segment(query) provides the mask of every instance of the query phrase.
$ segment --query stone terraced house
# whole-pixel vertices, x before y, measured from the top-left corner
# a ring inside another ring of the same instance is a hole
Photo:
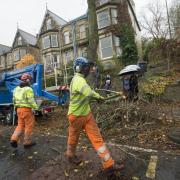
[[[3,64],[3,57],[5,60],[6,68],[17,63],[24,54],[29,53],[35,56],[37,61],[43,63],[45,68],[45,72],[49,73],[53,72],[54,67],[62,68],[71,64],[73,60],[78,56],[82,56],[86,57],[87,53],[88,39],[88,18],[87,13],[81,16],[68,22],[54,13],[47,9],[46,10],[38,35],[36,37],[30,34],[18,29],[12,46],[10,49],[7,46],[8,52],[4,53],[1,57],[0,65]],[[96,7],[99,39],[98,54],[98,58],[103,65],[105,69],[113,68],[115,65],[115,61],[113,57],[121,56],[120,40],[111,31],[105,31],[110,27],[118,23],[117,20],[118,15],[117,6],[121,0],[97,0]],[[135,39],[139,52],[139,56],[141,56],[141,42],[140,29],[135,13],[135,5],[133,0],[127,0],[128,8],[128,12],[130,16],[134,30],[135,34]]]
[[[11,47],[3,45],[0,44],[0,72],[6,69],[7,69],[7,60],[8,58],[7,57],[8,53],[11,49]]]
[[[21,58],[27,54],[30,54],[34,56],[37,62],[41,62],[40,61],[39,47],[37,47],[37,38],[34,36],[18,28],[13,42],[12,47],[2,46],[0,46],[0,51],[4,52],[3,51],[3,47],[6,47],[4,53],[0,54],[0,60],[1,58],[0,65],[1,63],[0,70],[0,71],[7,70],[11,70],[16,68],[16,65]]]

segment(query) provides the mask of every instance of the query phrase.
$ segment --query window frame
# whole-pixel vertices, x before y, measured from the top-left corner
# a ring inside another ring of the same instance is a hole
[[[23,45],[22,44],[22,37],[20,35],[17,40],[18,47],[19,46]]]
[[[12,63],[12,54],[11,53],[7,55],[7,65],[11,65]]]
[[[109,2],[109,0],[99,0],[99,2],[100,6]]]
[[[80,54],[78,54],[82,57],[88,58],[87,57],[87,47],[83,46],[85,47],[81,47],[80,50]],[[86,54],[86,56],[83,55]]]
[[[104,9],[104,10],[97,13],[97,19],[98,29],[100,29],[110,26],[111,22],[109,9]],[[107,17],[105,18],[99,19],[100,14],[104,13],[105,11],[107,13]],[[103,20],[108,20],[108,24],[103,26],[100,26],[100,22],[105,21]]]
[[[27,53],[27,50],[23,48],[21,49],[19,49],[19,53],[20,59],[24,57]],[[21,53],[23,50],[25,53],[23,56]]]
[[[113,56],[113,46],[112,35],[108,35],[110,36],[106,36],[99,39],[100,50],[101,58],[101,59],[105,60],[106,59],[112,58]],[[110,40],[111,46],[103,48],[102,47],[102,45],[101,40],[105,38],[110,38]],[[107,57],[103,57],[103,55],[102,50],[104,49],[108,49],[106,48],[111,48],[112,52],[112,55]]]
[[[51,43],[50,36],[48,35],[42,38],[43,49],[47,49],[51,47]],[[45,41],[46,37],[49,41],[49,46],[45,46]]]
[[[47,54],[44,56],[44,60],[45,61],[44,64],[45,64],[45,73],[51,73],[53,70],[52,70],[52,59],[51,59],[51,54]],[[47,63],[47,62],[49,62]],[[48,59],[49,58],[49,59]],[[48,60],[48,61],[47,61]]]
[[[59,55],[57,54],[52,54],[51,57],[52,61],[51,64],[52,62],[52,67],[55,68],[57,68],[59,65]],[[57,61],[55,63],[55,56],[56,58]]]
[[[86,26],[87,25],[83,24],[79,26],[79,38],[82,39],[86,38]],[[82,29],[83,26],[83,31]]]
[[[65,31],[63,34],[64,38],[64,44],[66,45],[71,43],[70,38],[70,32],[69,31]],[[68,42],[66,42],[67,39],[65,38],[68,38]]]
[[[118,16],[117,8],[111,8],[110,13],[111,11],[111,23],[112,25],[117,24],[118,24],[118,18],[117,20]],[[117,12],[114,14],[117,16],[113,16],[113,11]]]
[[[46,20],[46,28],[47,30],[51,30],[52,28],[52,19],[50,18]]]
[[[17,50],[16,49],[13,53],[15,63],[16,62],[20,60],[20,52],[18,48]],[[17,59],[16,60],[16,55],[18,55],[19,58]],[[17,54],[16,53],[17,51]]]
[[[68,51],[66,51],[64,55],[65,59],[65,61],[66,65],[70,63],[72,60],[72,51],[70,50]],[[69,60],[68,62],[67,59],[67,54],[69,54],[70,59]]]
[[[59,47],[58,39],[58,35],[56,34],[52,34],[50,38],[51,40],[51,47]],[[57,37],[55,38],[56,40],[56,45],[53,45],[52,41],[53,43],[52,38],[53,37]]]
[[[120,38],[116,36],[113,36],[114,45],[116,54],[117,57],[118,55],[118,57],[122,55],[122,50],[120,46]],[[117,40],[118,38],[119,42],[117,44]],[[119,52],[121,52],[119,55],[118,50],[119,48]]]

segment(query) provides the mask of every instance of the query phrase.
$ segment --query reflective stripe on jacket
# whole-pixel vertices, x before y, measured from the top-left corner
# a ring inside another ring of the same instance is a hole
[[[22,88],[18,86],[14,89],[13,96],[13,102],[15,107],[25,107],[34,109],[38,109],[37,105],[35,100],[33,91],[31,87],[22,87]]]
[[[99,99],[104,98],[101,96],[90,88],[90,87],[87,83],[83,75],[79,73],[76,73],[71,82],[70,87],[70,102],[68,114],[72,114],[76,116],[84,116],[88,114],[91,110],[90,108],[89,101],[92,98]]]

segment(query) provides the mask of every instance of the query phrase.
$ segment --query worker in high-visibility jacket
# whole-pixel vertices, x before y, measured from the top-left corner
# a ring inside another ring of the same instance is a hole
[[[29,73],[26,73],[22,75],[21,79],[22,83],[14,89],[13,96],[13,100],[14,106],[17,110],[18,121],[18,125],[15,130],[11,138],[11,142],[10,143],[12,147],[16,148],[18,145],[19,138],[20,138],[23,133],[24,133],[24,140],[23,145],[24,143],[24,148],[28,148],[33,146],[37,144],[33,141],[32,140],[32,134],[34,126],[35,120],[35,118],[32,110],[36,110],[38,109],[34,96],[33,90],[30,86],[31,76]]]
[[[115,170],[121,170],[124,166],[123,164],[117,165],[111,156],[109,151],[104,142],[99,129],[95,120],[91,112],[89,101],[92,99],[96,99],[98,101],[104,101],[104,98],[90,88],[85,79],[88,75],[90,70],[90,65],[87,59],[82,57],[80,57],[75,60],[73,68],[74,68],[75,74],[71,82],[70,87],[70,102],[68,114],[69,126],[69,132],[67,146],[66,156],[71,163],[77,164],[81,163],[81,159],[76,156],[76,147],[78,143],[79,136],[82,130],[86,133],[93,146],[97,152],[102,161],[103,168],[108,172],[112,172]]]

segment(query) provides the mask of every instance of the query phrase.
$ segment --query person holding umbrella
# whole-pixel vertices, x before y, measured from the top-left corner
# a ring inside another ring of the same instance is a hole
[[[137,100],[138,98],[138,79],[136,74],[140,69],[140,67],[136,65],[130,65],[128,66],[127,66],[123,69],[120,71],[118,75],[121,76],[122,76],[123,84],[123,91],[127,99],[127,100],[132,101]]]

